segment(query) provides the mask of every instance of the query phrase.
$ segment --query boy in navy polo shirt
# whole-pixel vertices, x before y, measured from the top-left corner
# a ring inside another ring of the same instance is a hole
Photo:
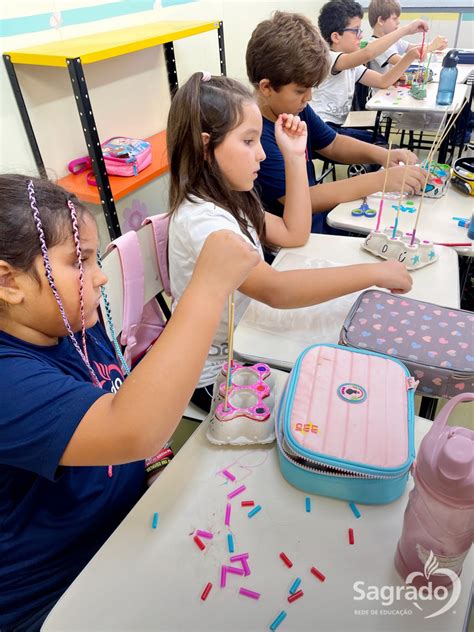
[[[275,140],[274,124],[279,114],[286,113],[297,115],[307,124],[308,132],[307,155],[307,170],[314,218],[312,232],[323,232],[325,217],[320,214],[344,202],[358,199],[383,189],[384,171],[358,176],[344,181],[317,184],[312,157],[314,151],[331,160],[343,163],[364,163],[385,165],[387,161],[387,149],[335,133],[308,105],[312,97],[312,89],[324,80],[329,70],[328,48],[313,23],[302,15],[277,11],[271,18],[260,23],[255,29],[247,46],[246,59],[248,77],[255,89],[257,99],[263,118],[263,130],[261,140],[266,156],[260,167],[257,184],[265,209],[281,217],[286,192],[284,162]],[[391,152],[387,190],[397,191],[401,189],[405,166],[399,166],[400,162],[414,164],[418,158],[407,150],[396,149]],[[410,194],[420,190],[424,181],[424,173],[419,167],[409,166],[404,189]]]

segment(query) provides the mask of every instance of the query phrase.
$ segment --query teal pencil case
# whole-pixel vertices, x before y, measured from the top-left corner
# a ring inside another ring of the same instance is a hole
[[[276,422],[276,430],[280,468],[285,479],[294,486],[306,492],[367,504],[380,504],[392,502],[403,493],[414,457],[414,391],[416,383],[405,366],[398,360],[369,351],[352,350],[342,346],[329,344],[318,344],[309,347],[300,354],[289,376],[281,399]]]

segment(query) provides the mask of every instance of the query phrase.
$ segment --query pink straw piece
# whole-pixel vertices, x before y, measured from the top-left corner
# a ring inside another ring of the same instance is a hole
[[[245,574],[244,569],[234,567],[230,566],[226,566],[225,569],[226,569],[226,573],[230,573],[238,575],[243,575]]]
[[[239,594],[251,598],[257,601],[260,597],[260,593],[246,589],[241,587],[239,590]]]
[[[226,469],[225,469],[221,471],[221,474],[225,476],[227,478],[232,481],[236,481],[236,477]]]
[[[244,573],[245,576],[249,576],[251,573],[250,568],[245,558],[242,558],[240,561],[241,564],[243,569]]]
[[[231,506],[228,502],[226,506],[225,519],[225,524],[226,526],[230,526],[230,522]]]
[[[213,539],[213,534],[209,532],[197,529],[199,530],[196,531],[196,535],[207,539]]]
[[[238,495],[247,489],[245,485],[241,485],[240,487],[234,490],[227,495],[228,498],[231,499]]]
[[[221,568],[220,587],[222,588],[226,586],[226,575],[227,571],[226,570],[226,566],[223,565]]]
[[[249,555],[249,553],[245,553],[236,555],[230,557],[230,561],[232,562],[239,561],[243,559],[248,559]]]

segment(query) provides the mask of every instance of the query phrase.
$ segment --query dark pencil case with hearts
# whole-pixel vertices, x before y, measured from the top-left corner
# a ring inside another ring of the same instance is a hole
[[[396,358],[405,364],[411,373],[419,382],[418,390],[419,394],[435,397],[450,398],[462,392],[474,392],[474,313],[464,310],[447,308],[434,304],[394,295],[381,291],[369,290],[362,293],[351,309],[343,325],[340,336],[340,344],[359,349],[373,351]]]

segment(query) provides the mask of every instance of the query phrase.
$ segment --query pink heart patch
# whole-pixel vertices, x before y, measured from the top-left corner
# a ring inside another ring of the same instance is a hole
[[[438,310],[433,310],[433,313],[438,316],[440,316],[442,313],[442,311],[437,309]]]
[[[373,296],[376,298],[380,298],[381,294],[378,292],[374,292]]]
[[[407,330],[406,334],[407,333],[410,336],[414,336],[416,332],[413,330]]]
[[[392,333],[397,331],[397,328],[393,327],[394,326],[389,326],[388,328],[388,332]]]
[[[458,343],[461,348],[464,349],[468,348],[469,344],[464,342],[460,342]]]
[[[409,306],[410,303],[406,301],[402,300],[400,304],[403,306]]]
[[[423,339],[422,340],[428,343],[430,343],[432,341],[432,337],[430,336],[425,336],[421,338]]]
[[[424,310],[426,309],[426,305],[420,304],[419,303],[418,307],[420,310]]]
[[[458,383],[454,385],[454,388],[461,391],[464,390],[465,386],[465,383]]]
[[[388,299],[387,298],[386,303],[392,305],[395,303],[395,300],[393,299]]]
[[[382,324],[378,323],[380,324],[377,324],[373,325],[373,329],[374,329],[378,331],[382,329]]]
[[[364,303],[369,303],[370,299],[368,298],[363,298],[362,301]]]
[[[361,318],[359,318],[359,322],[361,325],[365,325],[367,323],[367,319]]]
[[[353,325],[352,325],[348,328],[349,332],[353,332],[355,330],[355,326]]]
[[[432,380],[432,384],[433,383],[438,386],[440,386],[442,383],[442,379],[438,377]]]
[[[454,312],[448,312],[448,316],[451,317],[457,317],[457,314]]]
[[[439,338],[439,343],[442,344],[448,344],[449,341],[447,339],[443,338]]]
[[[447,352],[446,353],[451,356],[455,356],[456,354],[456,350],[447,350]]]

